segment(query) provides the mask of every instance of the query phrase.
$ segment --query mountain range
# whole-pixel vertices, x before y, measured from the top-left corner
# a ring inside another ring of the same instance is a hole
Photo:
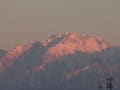
[[[81,36],[76,33],[71,33],[65,32],[67,33],[61,33],[53,35],[46,40],[42,41],[38,41],[28,45],[19,45],[14,48],[14,49],[8,51],[0,50],[0,89],[3,90],[84,90],[97,90],[98,88],[99,83],[102,83],[105,88],[105,79],[110,76],[112,76],[116,78],[115,83],[115,90],[118,90],[120,87],[120,71],[119,73],[120,67],[120,47],[118,46],[112,46],[105,42],[104,38],[100,37],[85,35]]]

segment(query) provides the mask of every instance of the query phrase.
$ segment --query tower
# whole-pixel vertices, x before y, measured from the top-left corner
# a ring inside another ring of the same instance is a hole
[[[106,89],[108,90],[112,90],[114,88],[113,84],[114,78],[112,77],[110,77],[106,79]]]

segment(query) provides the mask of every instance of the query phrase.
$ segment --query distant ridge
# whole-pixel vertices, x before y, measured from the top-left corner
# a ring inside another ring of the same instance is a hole
[[[19,45],[17,46],[13,49],[9,51],[0,50],[0,89],[3,90],[9,90],[7,89],[14,90],[50,90],[48,89],[57,90],[71,90],[69,89],[76,90],[94,90],[98,89],[97,84],[100,80],[105,78],[109,75],[112,75],[113,77],[120,78],[120,54],[119,56],[120,51],[120,47],[112,46],[107,43],[106,42],[103,37],[98,36],[98,37],[86,35],[81,36],[76,33],[70,33],[66,32],[64,33],[60,33],[50,36],[47,40],[35,42],[29,45]],[[119,79],[116,83],[117,86],[119,81]]]

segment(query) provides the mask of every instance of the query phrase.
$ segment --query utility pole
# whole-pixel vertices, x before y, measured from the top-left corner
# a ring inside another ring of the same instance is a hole
[[[106,89],[109,90],[113,90],[114,86],[113,85],[114,78],[110,77],[106,79]]]

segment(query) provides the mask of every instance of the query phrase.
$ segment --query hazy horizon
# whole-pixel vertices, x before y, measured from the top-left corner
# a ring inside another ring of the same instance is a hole
[[[47,39],[47,38],[53,34],[61,32],[77,32],[79,35],[88,34],[95,36],[103,36],[107,42],[111,44],[120,45],[120,17],[120,1],[118,0],[99,0],[101,1],[93,0],[1,0],[0,3],[0,13],[1,11],[0,18],[0,40],[1,44],[0,45],[0,49],[10,49],[15,47],[16,45],[21,44],[28,44],[35,41],[39,41]]]

